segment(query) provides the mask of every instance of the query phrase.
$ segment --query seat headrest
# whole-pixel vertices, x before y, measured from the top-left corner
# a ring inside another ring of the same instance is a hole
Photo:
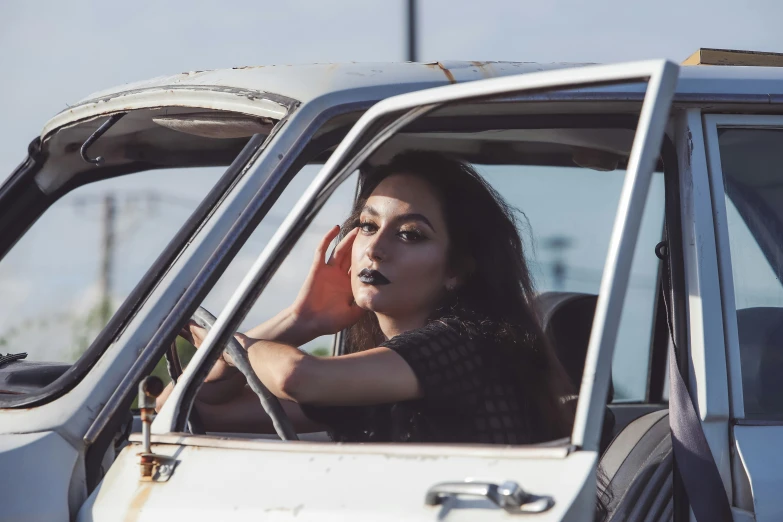
[[[544,331],[550,340],[560,361],[576,390],[580,388],[597,299],[597,295],[569,292],[544,292],[537,297],[537,303]],[[613,399],[613,387],[610,379],[610,385],[607,403]]]
[[[745,415],[783,415],[783,352],[783,308],[765,307],[758,307],[737,310],[737,319]]]

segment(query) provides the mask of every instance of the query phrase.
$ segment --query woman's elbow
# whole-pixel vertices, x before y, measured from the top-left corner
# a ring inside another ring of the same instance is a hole
[[[313,368],[317,362],[317,358],[307,355],[287,362],[284,368],[281,368],[278,374],[276,384],[282,398],[291,400],[295,402],[304,404],[312,401],[316,385],[314,376],[316,373]]]

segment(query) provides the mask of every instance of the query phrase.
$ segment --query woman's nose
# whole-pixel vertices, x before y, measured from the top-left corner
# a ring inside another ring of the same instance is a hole
[[[368,258],[374,261],[380,261],[386,257],[386,252],[383,244],[382,234],[378,233],[377,232],[367,244],[365,251]]]

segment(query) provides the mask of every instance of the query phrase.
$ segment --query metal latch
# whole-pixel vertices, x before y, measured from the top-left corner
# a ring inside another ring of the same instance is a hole
[[[443,504],[448,500],[461,496],[480,497],[486,498],[500,508],[511,514],[534,513],[541,513],[551,508],[554,504],[554,500],[548,496],[539,496],[526,493],[516,482],[507,481],[499,485],[492,483],[467,480],[463,482],[449,482],[436,484],[427,491],[424,504],[432,506]]]
[[[163,391],[164,385],[161,379],[155,376],[148,376],[139,383],[138,394],[138,402],[141,413],[142,429],[142,452],[138,454],[140,461],[141,480],[145,481],[166,482],[172,474],[177,461],[170,456],[156,454],[151,452],[151,424],[155,416],[156,399]]]

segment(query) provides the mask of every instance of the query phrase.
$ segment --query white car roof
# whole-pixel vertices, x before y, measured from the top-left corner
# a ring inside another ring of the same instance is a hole
[[[321,100],[325,102],[378,100],[397,94],[445,84],[509,75],[588,65],[574,63],[486,62],[455,61],[424,63],[358,63],[254,66],[204,71],[194,71],[128,84],[94,93],[57,115],[44,126],[43,136],[64,125],[125,108],[129,110],[143,106],[166,106],[174,97],[165,95],[197,90],[203,96],[219,92],[224,98],[231,97],[237,110],[261,116],[279,117],[286,112],[280,105],[277,110],[264,93],[303,103]],[[773,103],[783,101],[783,68],[775,67],[698,65],[682,67],[675,100],[696,102],[707,101]],[[613,86],[602,90],[617,93],[640,93],[645,87],[640,84]],[[143,101],[124,105],[121,99],[138,97],[143,92]]]

